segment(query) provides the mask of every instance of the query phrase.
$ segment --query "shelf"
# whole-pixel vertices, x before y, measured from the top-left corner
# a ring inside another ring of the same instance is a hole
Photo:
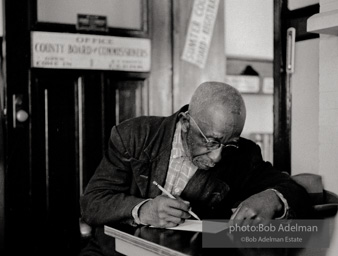
[[[272,95],[273,93],[273,78],[271,77],[249,76],[251,75],[226,75],[225,80],[225,82],[231,85],[236,88],[239,92],[246,94],[265,95]]]
[[[310,17],[307,21],[307,32],[322,34],[325,34],[338,36],[338,10],[332,10],[334,11],[329,11],[321,13],[316,14]]]

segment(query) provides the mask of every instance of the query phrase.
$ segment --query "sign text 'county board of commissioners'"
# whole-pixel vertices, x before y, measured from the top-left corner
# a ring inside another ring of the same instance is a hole
[[[186,61],[198,66],[199,68],[203,69],[205,65],[208,55],[211,40],[213,33],[214,26],[217,15],[219,3],[219,0],[194,0],[194,2],[190,19],[184,47],[181,59]]]
[[[93,35],[81,34],[42,32],[33,31],[31,34],[32,67],[39,68],[70,69],[112,70],[139,72],[149,72],[151,67],[151,44],[150,39]]]

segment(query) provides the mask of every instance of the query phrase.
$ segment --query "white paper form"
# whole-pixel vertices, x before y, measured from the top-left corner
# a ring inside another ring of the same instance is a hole
[[[228,223],[222,222],[211,221],[207,221],[207,224],[205,223],[203,228],[203,221],[197,220],[186,220],[185,222],[175,227],[169,228],[168,229],[178,230],[185,231],[201,232],[208,233],[217,233],[222,231],[228,228]]]

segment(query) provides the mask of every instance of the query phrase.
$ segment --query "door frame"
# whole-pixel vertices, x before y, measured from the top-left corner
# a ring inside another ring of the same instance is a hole
[[[274,147],[273,158],[274,166],[281,171],[291,174],[291,123],[292,119],[291,112],[291,100],[292,98],[290,85],[287,81],[286,62],[286,51],[287,46],[286,42],[287,36],[287,30],[290,26],[296,29],[295,41],[308,40],[306,39],[318,38],[318,34],[308,33],[306,30],[306,24],[307,18],[319,12],[319,4],[312,5],[291,11],[288,8],[288,0],[274,0],[274,62],[273,66],[274,86],[274,105],[273,109],[274,115]]]

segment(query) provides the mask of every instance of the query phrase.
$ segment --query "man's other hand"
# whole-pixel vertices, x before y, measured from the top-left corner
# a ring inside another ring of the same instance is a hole
[[[186,219],[190,217],[188,211],[190,207],[190,203],[183,200],[179,198],[175,199],[168,198],[167,196],[161,195],[153,199],[148,201],[142,205],[139,211],[139,217],[142,223],[150,225],[157,227],[165,228],[177,226],[178,224],[183,223]]]
[[[231,216],[231,220],[236,220],[243,224],[246,224],[246,222],[257,224],[258,223],[263,223],[274,218],[276,216],[283,210],[283,204],[282,202],[273,190],[268,189],[259,193],[255,194],[251,196],[245,200],[239,205]]]

